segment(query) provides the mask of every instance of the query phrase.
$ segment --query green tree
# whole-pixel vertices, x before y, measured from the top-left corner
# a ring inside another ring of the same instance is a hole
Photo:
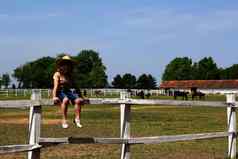
[[[136,86],[136,77],[133,75],[129,73],[127,73],[123,75],[122,80],[124,88],[129,89],[135,88]]]
[[[82,50],[78,55],[73,58],[77,61],[78,61],[78,65],[76,66],[74,72],[75,70],[75,86],[78,88],[102,88],[107,86],[107,81],[106,68],[103,63],[101,58],[99,57],[99,53],[96,52],[92,50]]]
[[[112,84],[114,88],[123,88],[124,86],[123,85],[123,81],[121,75],[117,74],[113,79]]]
[[[216,64],[212,58],[213,57],[206,57],[202,59],[197,63],[195,70],[196,74],[195,75],[195,79],[200,80],[211,80],[220,79],[220,73],[219,69],[218,69]]]
[[[220,69],[220,78],[223,79],[238,79],[238,64],[235,64],[230,67],[224,69]]]
[[[148,85],[149,89],[155,89],[157,85],[157,83],[155,77],[154,77],[150,74],[147,75],[148,81]]]
[[[156,88],[156,82],[155,78],[151,75],[142,74],[141,77],[140,75],[137,81],[137,88],[142,89],[152,89]]]
[[[13,77],[16,78],[17,82],[18,80],[18,88],[31,88],[31,80],[32,82],[31,77],[32,72],[31,69],[32,71],[31,67],[31,63],[27,63],[18,67],[14,70]]]
[[[2,85],[4,85],[5,88],[9,88],[8,87],[10,83],[11,82],[10,77],[8,73],[6,73],[2,75],[2,81],[1,79],[2,83],[1,81]]]
[[[17,79],[19,88],[51,88],[52,86],[53,80],[52,82],[52,77],[54,70],[55,64],[55,59],[51,57],[44,57],[31,62],[30,62],[18,67],[14,70],[14,72],[13,76]]]
[[[73,57],[77,63],[79,64],[75,65],[74,74],[74,80],[75,88],[96,88],[103,87],[107,86],[107,76],[105,72],[106,68],[103,64],[101,59],[98,54],[98,53],[92,50],[82,50],[77,56]],[[19,88],[51,88],[53,84],[53,80],[52,77],[55,70],[55,58],[49,57],[44,57],[27,63],[16,68],[14,72],[13,76],[17,79]],[[61,57],[65,54],[60,54],[56,58]]]
[[[164,72],[162,78],[163,81],[170,80],[188,80],[193,78],[193,74],[192,73],[193,69],[192,64],[192,59],[185,57],[181,58],[177,57],[178,58],[173,59],[166,67]]]
[[[136,88],[136,77],[133,75],[129,73],[124,74],[121,78],[121,74],[120,76],[119,74],[115,76],[112,82],[112,84],[114,87],[115,88],[120,88],[129,89]]]
[[[32,87],[35,88],[51,88],[53,84],[52,76],[53,76],[54,71],[54,67],[55,59],[51,57],[44,57],[37,60],[32,63],[32,78],[31,76],[32,82]]]
[[[2,77],[0,75],[0,90],[2,87]]]

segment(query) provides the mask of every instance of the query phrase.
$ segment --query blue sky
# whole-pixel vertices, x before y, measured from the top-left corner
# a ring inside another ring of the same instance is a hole
[[[44,56],[56,56],[57,53],[66,52],[75,55],[83,49],[93,49],[99,52],[107,68],[107,72],[111,80],[116,74],[131,73],[138,75],[144,73],[151,73],[159,81],[165,67],[173,58],[187,56],[196,61],[206,56],[212,56],[219,66],[224,67],[230,66],[238,62],[238,0],[208,0],[204,1],[178,0],[165,1],[157,0],[119,0],[115,1],[111,0],[44,0],[37,1],[27,0],[9,0],[7,1],[0,1],[0,73],[10,72],[19,65]]]

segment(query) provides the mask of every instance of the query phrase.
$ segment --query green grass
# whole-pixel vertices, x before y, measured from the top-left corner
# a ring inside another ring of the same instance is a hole
[[[24,96],[26,97],[22,96],[7,96],[9,97],[5,96],[0,96],[0,100],[15,100],[26,99],[30,99],[30,96]]]
[[[222,131],[226,131],[226,109],[222,108],[196,107],[197,108],[186,107],[180,108],[168,106],[132,106],[132,111],[131,136],[137,137],[148,136],[170,135]],[[66,130],[62,129],[59,123],[42,124],[41,137],[66,137],[70,136],[81,137],[119,137],[120,114],[118,106],[94,105],[84,105],[82,113],[82,123],[84,127],[80,129],[74,127],[71,121],[74,118],[72,105],[69,110],[69,114],[70,128]],[[155,145],[131,145],[132,159],[155,159],[160,158],[171,159],[169,158],[205,159],[212,158],[217,159],[226,157],[227,145],[227,139],[217,139],[213,140],[193,141],[188,142],[166,143]],[[120,145],[59,145],[61,146],[45,148],[41,151],[41,158],[46,159],[115,159],[120,157]],[[19,122],[24,119],[28,119],[28,110],[4,109],[0,109],[0,145],[22,144],[26,144],[28,136],[27,132],[28,126],[26,122]],[[43,120],[49,121],[57,119],[59,122],[61,118],[61,114],[56,106],[43,108]],[[10,159],[19,158],[26,159],[26,153],[19,153],[21,154],[7,155],[0,156],[1,159]],[[206,100],[215,100],[224,101],[226,96],[216,95],[206,97]],[[0,97],[1,100],[29,99],[29,97],[18,97],[13,96],[9,97]],[[156,97],[152,96],[153,99],[173,99],[173,97],[162,96]]]
[[[0,94],[0,100],[8,100],[25,99],[30,99],[30,94],[27,94],[25,97],[23,94],[18,96],[15,96],[15,94],[9,94],[8,98],[5,94]],[[224,95],[214,94],[216,95],[206,95],[205,100],[208,101],[224,101],[226,100],[226,96]],[[92,97],[89,93],[88,95],[87,98],[120,98],[120,95],[116,94],[111,94],[113,95],[108,94],[105,96],[101,95],[97,96],[93,95]],[[160,96],[150,96],[149,100],[150,99],[159,99],[163,100],[168,99],[174,99],[174,97],[172,96],[158,95]],[[43,92],[42,98],[48,98],[48,94],[44,93]],[[191,95],[188,95],[188,100],[192,100],[192,99]],[[138,99],[141,97],[137,96],[133,96],[132,98]],[[177,100],[182,100],[182,97],[177,97]],[[238,96],[236,99],[238,100]]]
[[[181,108],[168,106],[132,106],[131,129],[131,136],[137,137],[148,136],[171,135],[179,134],[200,133],[220,131],[226,131],[226,108],[197,107],[196,108],[186,107]],[[70,129],[63,130],[58,123],[50,124],[42,124],[41,137],[66,137],[70,136],[81,137],[119,137],[120,114],[118,106],[94,105],[84,105],[82,112],[82,123],[84,127],[79,129],[77,128],[70,122]],[[131,145],[132,159],[154,159],[163,158],[168,159],[172,158],[201,159],[208,159],[212,158],[217,159],[226,157],[227,146],[226,139],[214,139],[216,140],[193,141],[188,142],[166,143],[155,145]],[[43,149],[41,155],[41,159],[117,159],[120,155],[120,145],[61,145],[56,147],[51,147]],[[27,137],[27,128],[29,126],[25,123],[20,123],[16,124],[19,121],[24,118],[28,118],[28,113],[26,110],[4,109],[0,109],[0,145],[18,144],[22,144],[26,143]],[[43,120],[51,120],[60,119],[61,116],[57,107],[53,106],[54,107],[43,107]],[[0,156],[1,159],[25,158],[26,154],[22,152],[21,154]],[[74,118],[72,106],[68,111],[69,116],[69,122]],[[16,120],[16,123],[2,123],[1,120],[12,120],[12,119]]]

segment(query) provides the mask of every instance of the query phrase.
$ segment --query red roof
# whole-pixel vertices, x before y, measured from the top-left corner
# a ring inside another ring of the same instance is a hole
[[[160,88],[182,88],[180,89],[189,88],[197,88],[214,89],[231,89],[238,88],[238,80],[183,80],[179,81],[175,80],[173,81],[165,81],[160,84]]]

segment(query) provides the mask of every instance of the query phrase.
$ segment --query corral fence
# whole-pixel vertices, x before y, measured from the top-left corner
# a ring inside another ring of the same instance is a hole
[[[59,138],[49,138],[41,137],[40,133],[41,131],[41,120],[42,106],[53,106],[53,101],[49,99],[41,99],[41,96],[38,90],[33,90],[31,100],[0,101],[0,108],[30,108],[29,119],[29,140],[28,144],[24,145],[14,145],[0,146],[0,154],[14,153],[21,152],[28,152],[28,159],[40,159],[40,152],[42,147],[51,145],[64,144],[121,144],[121,159],[129,159],[131,155],[130,146],[134,144],[158,144],[166,142],[186,141],[193,140],[211,139],[218,138],[222,138],[227,137],[228,141],[228,158],[236,159],[236,140],[237,136],[236,127],[236,113],[237,103],[235,100],[235,94],[226,94],[227,99],[226,102],[196,101],[186,101],[164,100],[133,99],[130,98],[126,92],[121,92],[121,98],[89,98],[89,104],[101,104],[120,105],[120,137],[110,138],[100,138],[96,137],[80,138],[71,137]],[[131,105],[161,105],[184,106],[194,106],[227,107],[227,131],[223,132],[202,133],[198,134],[188,134],[168,136],[140,137],[131,137],[130,130],[130,123]]]
[[[26,97],[26,98],[31,96],[33,89],[0,89],[0,97]],[[41,96],[45,98],[49,98],[51,96],[52,92],[52,90],[50,89],[37,89],[39,93],[40,91]]]
[[[96,96],[105,97],[120,97],[120,92],[124,92],[129,90],[128,89],[122,89],[104,88],[84,88],[80,90],[82,94],[91,97],[98,97]],[[32,90],[34,89],[0,89],[0,98],[1,96],[4,97],[28,97],[32,94]],[[134,92],[131,94],[135,95],[142,91],[146,94],[148,94],[148,93],[153,96],[158,96],[164,93],[162,92],[164,91],[157,89],[153,89],[149,90],[145,89],[130,89],[131,92]],[[52,90],[50,89],[37,89],[41,94],[42,97],[46,98],[50,98],[52,93]]]

